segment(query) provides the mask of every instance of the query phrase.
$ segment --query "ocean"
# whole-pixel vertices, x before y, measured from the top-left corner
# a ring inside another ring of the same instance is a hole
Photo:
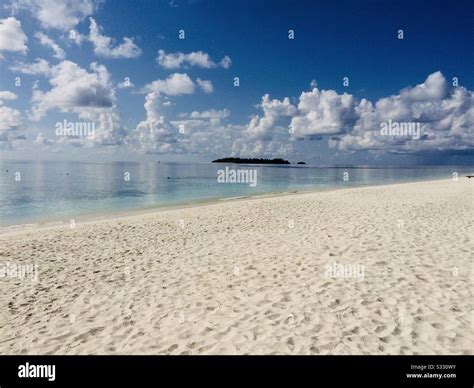
[[[0,225],[5,226],[40,222],[69,221],[77,217],[99,217],[125,212],[231,198],[271,193],[308,190],[316,190],[448,178],[458,175],[460,180],[467,173],[472,173],[474,167],[391,168],[341,167],[335,168],[288,165],[243,165],[199,163],[119,162],[112,162],[14,161],[0,160]]]

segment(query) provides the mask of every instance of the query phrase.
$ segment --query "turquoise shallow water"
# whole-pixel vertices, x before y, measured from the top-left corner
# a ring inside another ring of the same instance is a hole
[[[0,161],[0,222],[2,226],[35,222],[41,220],[66,220],[83,215],[105,216],[114,213],[163,206],[177,205],[200,201],[296,190],[314,190],[435,179],[450,178],[455,171],[461,176],[474,170],[472,167],[400,168],[322,168],[305,166],[255,165],[231,165],[204,163],[166,163],[148,162],[144,163],[124,162],[96,163],[72,162],[34,162]],[[226,165],[231,169],[255,169],[257,174],[257,184],[253,187],[248,183],[218,183],[218,169],[225,169]]]

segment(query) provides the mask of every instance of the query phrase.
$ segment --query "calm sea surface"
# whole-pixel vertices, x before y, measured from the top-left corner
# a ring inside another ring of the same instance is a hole
[[[325,189],[445,178],[451,178],[456,171],[460,178],[463,174],[474,171],[472,167],[454,167],[401,169],[395,168],[376,169],[372,168],[321,168],[305,166],[270,166],[147,162],[143,163],[125,162],[94,163],[74,162],[34,162],[0,161],[0,222],[1,226],[56,220],[68,221],[74,217],[91,215],[102,216],[119,212],[202,201],[285,191]],[[219,169],[225,169],[226,165],[232,169],[257,169],[257,183],[254,188],[247,183],[219,183],[217,179]]]

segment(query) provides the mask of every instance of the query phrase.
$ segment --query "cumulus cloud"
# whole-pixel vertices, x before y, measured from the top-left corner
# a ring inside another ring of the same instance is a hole
[[[22,10],[26,10],[30,12],[32,16],[39,20],[42,26],[46,28],[50,28],[59,29],[65,31],[74,27],[88,16],[92,15],[102,2],[102,0],[12,0],[10,7],[15,12]]]
[[[267,94],[262,97],[260,104],[256,105],[264,112],[260,115],[255,115],[251,117],[250,122],[246,125],[237,125],[227,126],[227,129],[231,130],[230,137],[227,146],[221,154],[242,157],[287,157],[293,153],[294,149],[288,127],[280,122],[284,118],[290,118],[298,114],[298,109],[290,101],[288,97],[281,100],[273,99]]]
[[[95,126],[95,138],[86,138],[76,141],[77,145],[117,145],[122,143],[126,133],[121,123],[121,119],[116,106],[115,90],[110,80],[110,74],[105,66],[95,63],[90,64],[90,71],[85,70],[75,63],[70,61],[63,61],[57,65],[50,68],[49,83],[51,87],[49,91],[42,91],[36,85],[33,89],[31,114],[30,119],[36,121],[42,119],[49,110],[56,110],[63,113],[75,113],[82,121],[93,122]]]
[[[8,91],[0,91],[0,105],[3,105],[3,101],[6,100],[13,100],[17,99],[17,95],[15,93]]]
[[[339,94],[333,90],[320,90],[316,87],[311,91],[301,93],[297,106],[292,105],[288,98],[281,100],[270,100],[268,95],[263,96],[260,105],[264,115],[254,115],[242,134],[242,140],[235,142],[236,147],[247,151],[249,155],[270,150],[276,150],[281,145],[280,152],[288,148],[283,145],[290,144],[292,139],[320,139],[324,135],[331,135],[329,146],[346,151],[356,151],[363,150],[400,153],[413,153],[441,150],[445,151],[468,150],[474,149],[474,93],[463,87],[451,87],[440,71],[429,75],[422,84],[402,89],[398,94],[382,98],[373,103],[365,99],[359,101],[348,93]],[[399,132],[387,133],[380,129],[393,124],[401,128],[420,127],[420,133]],[[290,119],[290,136],[284,136],[282,131],[278,129],[278,121],[285,117]]]
[[[263,116],[256,115],[252,117],[250,122],[247,127],[246,135],[252,138],[267,138],[272,135],[269,133],[279,119],[283,117],[290,117],[295,115],[297,111],[296,107],[290,103],[288,96],[281,101],[277,99],[271,100],[268,94],[267,94],[262,97],[261,103],[258,105],[263,111]]]
[[[52,49],[54,53],[54,57],[60,60],[64,59],[66,55],[65,54],[64,50],[52,39],[45,34],[41,32],[36,32],[35,36],[40,42],[43,46],[48,47]]]
[[[354,124],[356,117],[354,109],[354,101],[353,96],[345,93],[341,95],[332,90],[319,90],[316,88],[309,92],[303,92],[299,98],[298,110],[298,114],[292,118],[291,123],[295,137],[314,136],[337,134],[350,130]]]
[[[194,111],[192,112],[188,115],[187,116],[193,119],[202,119],[217,120],[215,119],[222,120],[228,118],[230,115],[230,111],[227,109],[219,110],[211,109],[209,110],[200,112],[198,111]]]
[[[111,58],[135,58],[142,54],[142,50],[133,42],[132,38],[124,37],[122,43],[114,47],[112,38],[103,35],[101,31],[102,29],[93,18],[90,18],[90,25],[89,40],[93,43],[95,54],[102,57]]]
[[[247,134],[252,138],[263,138],[271,136],[271,131],[280,119],[286,117],[291,119],[289,128],[293,136],[297,138],[302,138],[306,137],[313,138],[323,135],[339,134],[349,130],[353,127],[356,119],[353,96],[345,93],[341,95],[332,90],[321,90],[315,88],[311,91],[302,93],[299,98],[297,106],[291,104],[288,96],[282,100],[275,99],[271,100],[268,94],[263,96],[259,106],[263,111],[263,116],[257,115],[252,117],[247,129]]]
[[[23,124],[22,116],[19,110],[4,106],[0,105],[0,149],[12,149],[13,145],[16,141],[20,141],[25,139],[24,135],[19,132],[24,129]]]
[[[147,94],[145,100],[146,119],[140,122],[130,136],[128,141],[134,148],[143,153],[160,154],[193,154],[197,153],[206,154],[214,154],[218,151],[229,150],[232,143],[231,134],[233,129],[231,125],[225,125],[224,121],[229,117],[230,113],[228,109],[218,110],[213,109],[206,111],[194,111],[190,113],[179,114],[180,120],[171,120],[167,115],[169,104],[166,96],[155,91]]]
[[[226,123],[231,114],[228,109],[211,109],[204,111],[194,111],[178,115],[179,119],[174,120],[167,117],[167,111],[168,101],[162,92],[170,90],[163,83],[155,84],[154,91],[149,91],[145,99],[146,119],[140,122],[129,138],[129,143],[133,144],[134,148],[144,153],[163,154],[202,154],[220,156],[272,156],[276,155],[287,156],[293,152],[293,146],[288,140],[288,128],[278,127],[273,129],[271,136],[250,137],[248,126]],[[280,115],[290,115],[296,112],[297,108],[291,105],[288,98],[282,101],[270,100],[269,96],[263,96],[261,106],[264,112],[263,122],[271,121],[270,116],[277,120]],[[268,130],[272,126],[268,125]]]
[[[181,150],[189,154],[200,154],[221,156],[229,154],[234,138],[241,132],[241,127],[227,123],[226,122],[230,115],[230,111],[226,109],[219,110],[212,109],[205,111],[196,111],[186,114],[181,114],[182,119],[170,121],[171,125],[174,127],[176,140],[179,146],[174,149]]]
[[[4,106],[0,106],[0,133],[3,133],[20,129],[22,121],[21,114],[18,110],[8,107]]]
[[[70,61],[63,61],[50,69],[52,75],[49,81],[51,88],[47,93],[34,88],[32,101],[34,105],[32,109],[32,119],[38,120],[42,118],[48,110],[56,108],[63,112],[80,112],[87,108],[109,108],[113,106],[115,100],[114,91],[110,82],[110,76],[105,66],[94,63],[91,64],[91,72],[88,72],[75,63]]]
[[[12,141],[24,139],[24,136],[17,133],[23,129],[23,123],[22,116],[19,110],[4,106],[4,101],[9,101],[17,99],[17,95],[9,91],[0,91],[0,148],[12,148]]]
[[[186,54],[181,52],[171,53],[167,53],[163,50],[158,51],[157,63],[161,66],[167,69],[177,69],[181,67],[186,65],[199,67],[208,69],[220,67],[227,69],[231,66],[231,59],[226,55],[219,63],[215,63],[208,54],[202,51],[193,52]]]
[[[146,113],[146,119],[140,122],[135,129],[128,140],[130,144],[141,152],[146,153],[171,153],[176,151],[173,146],[177,144],[176,136],[172,127],[166,121],[163,112],[166,108],[163,97],[158,91],[152,91],[146,95],[144,105]]]
[[[215,128],[221,125],[223,121],[227,119],[230,115],[230,111],[227,109],[219,110],[212,109],[205,111],[194,111],[190,113],[184,114],[179,115],[182,120],[175,120],[170,123],[176,128],[183,127],[188,135],[190,130],[194,130],[197,129],[205,131],[211,127]]]
[[[96,109],[84,109],[79,112],[79,117],[84,120],[95,123],[95,133],[93,139],[81,139],[81,145],[92,146],[100,145],[101,146],[117,146],[123,144],[128,133],[122,124],[122,120],[116,106]]]
[[[28,41],[27,37],[23,31],[21,25],[20,21],[13,17],[8,18],[0,20],[0,56],[2,51],[18,52],[22,54],[26,54],[27,50],[26,42]]]
[[[198,77],[196,81],[197,83],[205,93],[212,93],[214,89],[212,82],[209,80],[202,80],[199,78]]]
[[[414,87],[402,89],[399,94],[379,99],[375,104],[363,99],[356,107],[358,119],[351,131],[339,138],[330,141],[330,145],[339,149],[353,151],[363,150],[382,151],[400,153],[414,153],[426,151],[466,150],[474,148],[474,93],[463,87],[451,87],[441,72],[436,72],[429,75],[424,82]],[[401,134],[394,136],[388,136],[381,131],[382,126],[387,124],[388,120],[392,123],[419,123],[421,130],[420,136],[416,137],[409,134]]]
[[[293,145],[288,142],[288,133],[286,128],[279,127],[272,131],[272,139],[263,137],[257,138],[249,136],[248,126],[231,124],[226,122],[231,112],[227,109],[218,110],[214,109],[179,114],[179,119],[173,120],[166,117],[167,99],[157,91],[152,91],[147,94],[145,101],[146,119],[140,122],[130,137],[130,141],[140,152],[162,154],[179,154],[179,153],[223,156],[269,156],[274,155],[287,156],[293,152]],[[272,115],[276,117],[280,114],[285,115],[290,115],[297,109],[289,103],[289,98],[282,101],[275,100],[271,101],[268,96],[264,96],[261,105],[266,113],[266,121]],[[162,91],[164,87],[156,88]]]
[[[168,97],[193,94],[198,86],[206,93],[213,92],[212,82],[197,78],[196,83],[185,73],[175,73],[170,75],[165,79],[158,79],[144,86],[140,92],[146,93],[145,102],[146,119],[140,122],[128,138],[128,142],[141,152],[150,153],[172,153],[195,152],[197,145],[203,137],[203,132],[214,130],[210,126],[215,126],[228,116],[229,112],[213,110],[202,112],[195,111],[188,115],[180,115],[186,119],[173,121],[165,118],[165,112],[172,104]],[[179,132],[180,124],[187,128],[186,136]]]
[[[9,69],[14,72],[18,72],[23,74],[34,75],[40,75],[47,76],[51,75],[51,68],[49,62],[41,58],[37,58],[33,63],[18,62],[10,67]]]
[[[146,85],[142,90],[146,93],[153,92],[165,94],[170,96],[174,96],[186,94],[191,94],[195,93],[196,85],[186,73],[174,73],[164,80],[159,79],[152,82]]]

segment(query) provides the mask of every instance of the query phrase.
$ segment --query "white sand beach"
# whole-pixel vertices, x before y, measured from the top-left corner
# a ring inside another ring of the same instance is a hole
[[[474,333],[472,302],[474,180],[460,177],[458,181],[446,180],[369,187],[238,200],[76,224],[72,229],[69,224],[14,230],[4,229],[0,235],[0,265],[37,266],[37,281],[31,277],[19,278],[7,272],[0,280],[0,354],[472,354]]]

